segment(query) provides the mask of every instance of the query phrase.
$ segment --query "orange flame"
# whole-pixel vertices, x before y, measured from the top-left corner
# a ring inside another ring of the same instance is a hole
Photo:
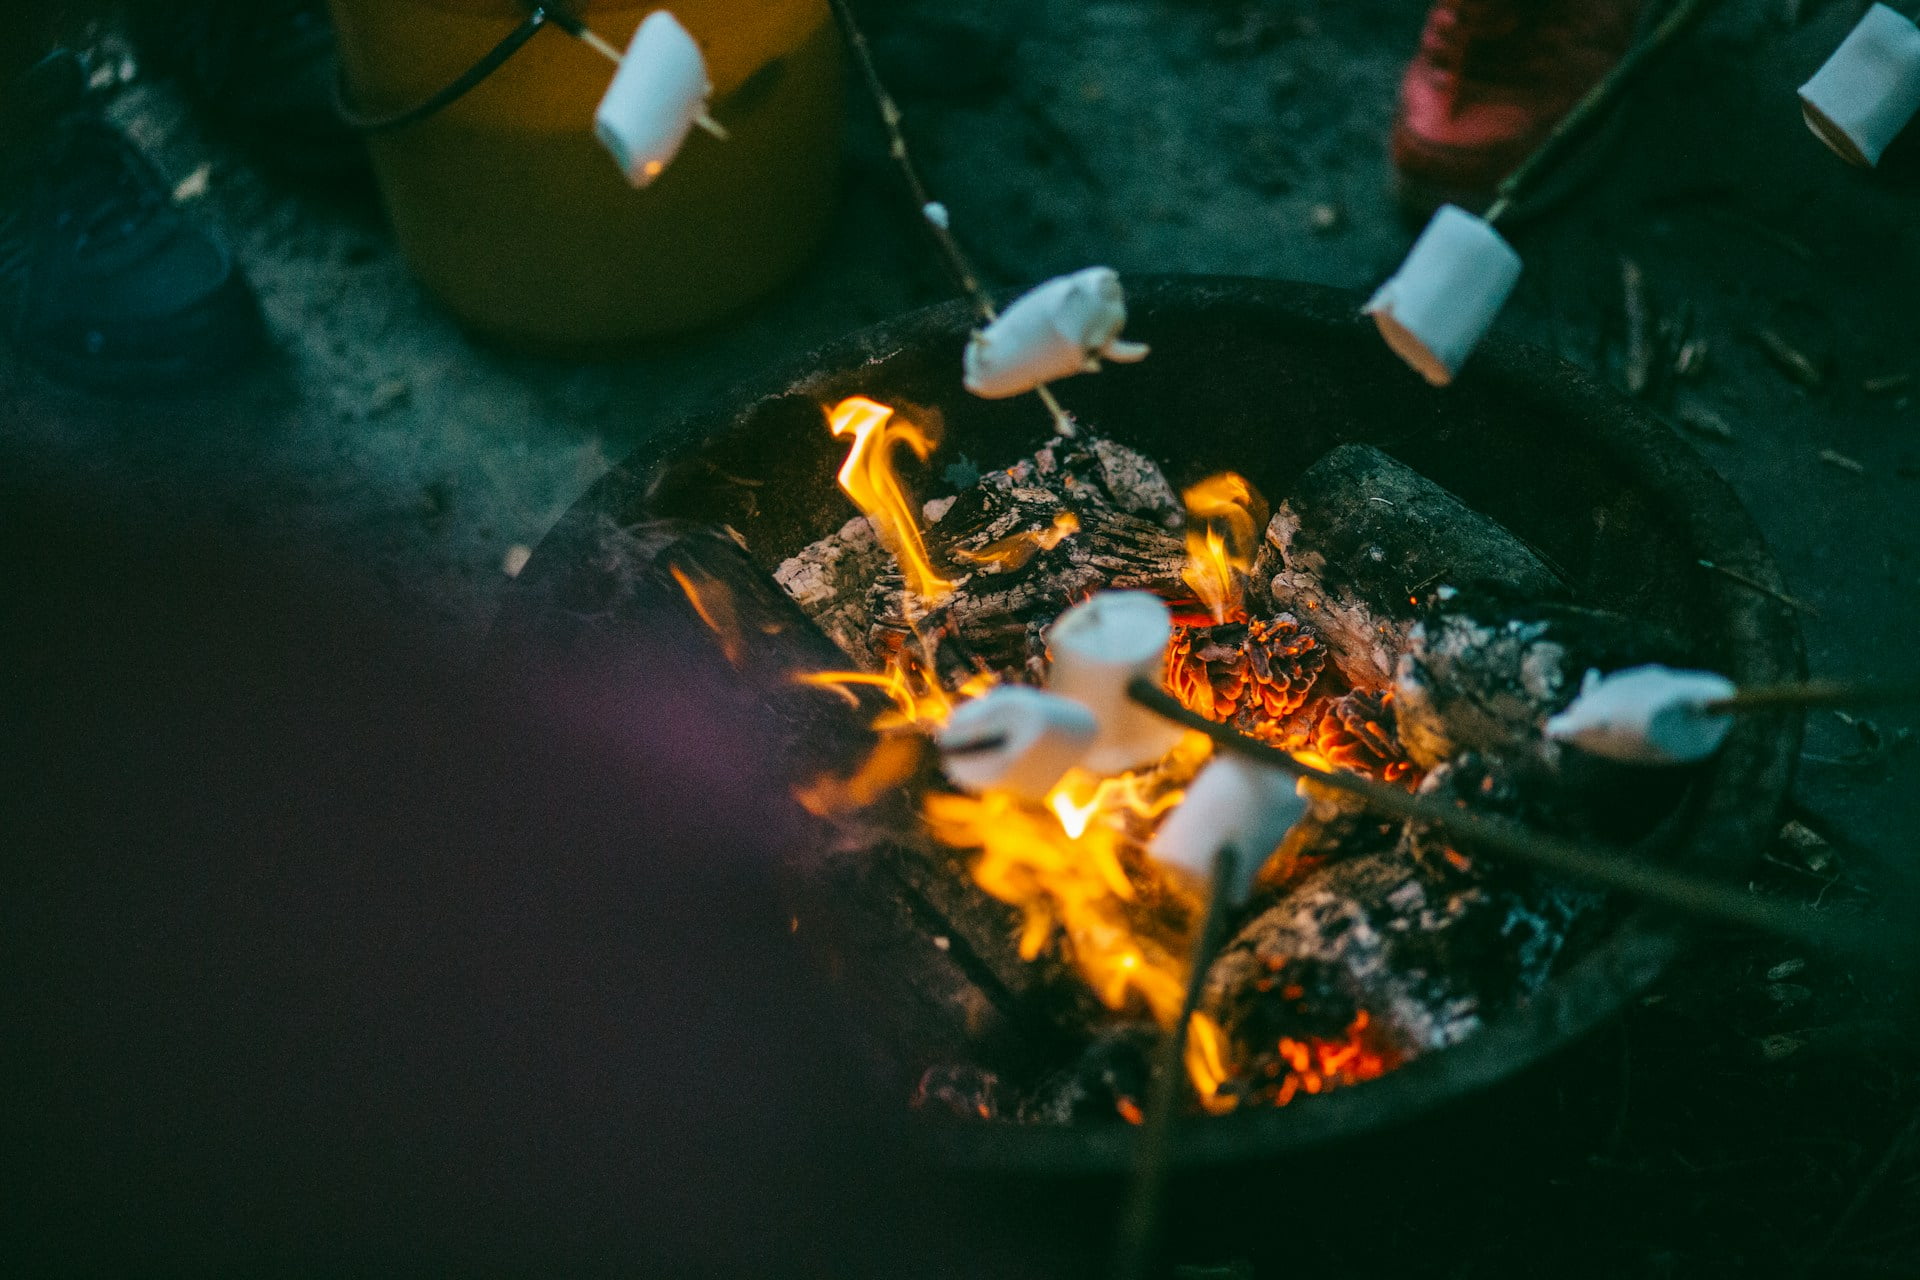
[[[1137,994],[1157,1021],[1173,1026],[1183,1002],[1189,962],[1180,953],[1139,932],[1125,908],[1138,895],[1121,859],[1122,850],[1136,836],[1130,828],[1154,821],[1184,798],[1184,787],[1211,750],[1201,735],[1189,735],[1153,770],[1103,779],[1081,770],[1070,772],[1039,807],[995,791],[976,797],[936,792],[926,797],[924,811],[933,835],[947,845],[981,850],[971,870],[976,884],[988,894],[1021,910],[1023,921],[1018,950],[1024,959],[1035,959],[1058,932],[1073,964],[1103,1004],[1120,1010]]]
[[[1182,492],[1186,513],[1186,541],[1188,560],[1181,577],[1209,609],[1217,623],[1224,623],[1242,611],[1245,573],[1251,569],[1270,515],[1266,501],[1244,477],[1230,471],[1206,478]]]
[[[928,603],[936,603],[950,593],[954,584],[937,573],[928,557],[915,512],[891,466],[894,445],[904,445],[923,462],[935,446],[925,433],[912,424],[896,418],[893,408],[857,395],[840,402],[826,412],[834,438],[851,437],[849,453],[838,473],[839,485],[874,525],[880,541],[896,558],[912,592]]]
[[[956,705],[984,693],[996,683],[992,676],[981,672],[969,678],[958,691],[950,693],[912,650],[903,647],[894,655],[884,672],[838,671],[807,672],[793,676],[796,683],[835,690],[858,705],[848,686],[867,686],[882,689],[894,705],[873,722],[872,728],[884,732],[903,727],[937,728],[945,723]]]
[[[1022,530],[994,541],[975,551],[954,548],[952,556],[970,563],[992,567],[1005,573],[1024,568],[1039,552],[1052,550],[1081,527],[1079,519],[1072,511],[1061,511],[1055,515],[1051,527],[1041,531]]]
[[[1196,1010],[1190,1018],[1184,1057],[1188,1074],[1199,1103],[1209,1114],[1220,1115],[1233,1111],[1238,1105],[1238,1095],[1222,1092],[1232,1077],[1226,1063],[1224,1032],[1216,1021],[1205,1012]]]
[[[888,792],[910,779],[918,770],[926,748],[925,740],[917,734],[893,733],[883,735],[876,747],[851,775],[843,778],[832,774],[823,774],[812,782],[793,788],[793,796],[801,806],[816,817],[827,817],[870,807]]]
[[[744,657],[741,629],[731,593],[723,582],[695,566],[690,573],[677,566],[669,566],[669,571],[697,614],[718,639],[724,656],[730,665],[739,667]]]

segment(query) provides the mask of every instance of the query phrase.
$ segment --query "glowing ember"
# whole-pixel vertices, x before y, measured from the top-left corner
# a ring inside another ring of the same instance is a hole
[[[1203,480],[1182,492],[1187,516],[1186,536],[1188,563],[1181,576],[1219,624],[1241,615],[1245,575],[1253,563],[1270,516],[1267,503],[1246,479],[1236,473],[1224,472]]]
[[[937,573],[929,560],[915,513],[892,467],[894,446],[903,445],[924,462],[935,445],[917,426],[896,418],[893,408],[856,395],[826,411],[834,438],[851,437],[850,451],[838,474],[839,485],[871,521],[882,544],[896,557],[910,590],[928,604],[937,602],[951,593],[954,584]]]
[[[1279,1079],[1267,1086],[1271,1104],[1284,1107],[1302,1092],[1313,1095],[1334,1087],[1355,1084],[1382,1075],[1394,1065],[1391,1057],[1369,1044],[1369,1014],[1362,1008],[1339,1039],[1312,1038],[1301,1040],[1283,1037],[1278,1042],[1276,1058],[1266,1063],[1266,1071]]]

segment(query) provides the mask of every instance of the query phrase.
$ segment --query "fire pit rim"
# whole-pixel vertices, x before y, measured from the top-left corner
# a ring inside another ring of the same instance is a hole
[[[1195,1167],[1263,1159],[1402,1122],[1509,1078],[1558,1051],[1608,1019],[1662,974],[1683,945],[1684,929],[1652,910],[1635,910],[1524,1006],[1500,1016],[1452,1049],[1432,1052],[1378,1079],[1278,1108],[1254,1108],[1181,1126],[1173,1163]],[[1691,549],[1775,592],[1783,583],[1755,523],[1725,480],[1665,425],[1584,372],[1535,346],[1495,332],[1477,353],[1460,382],[1513,394],[1603,451],[1684,528]],[[576,503],[541,543],[522,584],[539,580],[548,548],[577,546],[578,526],[603,511],[634,511],[658,467],[720,436],[771,400],[800,395],[824,402],[903,352],[952,347],[955,397],[961,397],[957,359],[974,319],[964,302],[957,300],[920,309],[833,341],[764,376],[755,377],[638,447]],[[1785,714],[1743,722],[1697,784],[1689,801],[1684,864],[1722,874],[1746,869],[1776,827],[1797,757],[1802,718]],[[1376,351],[1380,378],[1414,378],[1387,354],[1359,309],[1363,294],[1321,286],[1236,276],[1129,276],[1132,332],[1151,339],[1154,327],[1184,311],[1231,305],[1267,317],[1281,327],[1314,328]],[[1061,1127],[928,1121],[920,1129],[939,1159],[961,1167],[1054,1174],[1108,1173],[1128,1167],[1138,1131],[1124,1124]],[[1716,574],[1703,574],[1699,588],[1737,646],[1734,679],[1754,683],[1801,678],[1806,668],[1797,618],[1775,598]],[[1408,394],[1432,398],[1437,412],[1457,390],[1410,389]],[[503,617],[534,596],[516,584]],[[1077,382],[1056,388],[1072,409]]]

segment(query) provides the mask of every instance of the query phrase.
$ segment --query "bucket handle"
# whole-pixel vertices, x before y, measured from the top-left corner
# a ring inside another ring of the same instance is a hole
[[[558,4],[534,3],[529,0],[526,18],[463,73],[416,105],[388,115],[368,115],[355,108],[349,100],[343,71],[335,86],[335,110],[351,128],[363,133],[377,133],[398,129],[426,119],[443,110],[478,86],[509,60],[550,22],[578,39],[586,33],[585,24]]]

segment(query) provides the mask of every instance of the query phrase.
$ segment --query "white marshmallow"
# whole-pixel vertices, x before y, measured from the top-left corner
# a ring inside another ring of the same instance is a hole
[[[1231,845],[1239,856],[1232,883],[1221,886],[1231,905],[1244,902],[1261,867],[1290,830],[1308,811],[1309,801],[1299,794],[1295,779],[1282,771],[1226,754],[1209,761],[1191,785],[1183,802],[1168,815],[1148,847],[1152,857],[1206,879],[1211,873],[1215,856],[1221,848]]]
[[[677,154],[691,128],[705,116],[712,87],[703,55],[693,37],[669,12],[660,9],[648,15],[639,26],[595,115],[596,134],[634,187],[645,187],[655,180]]]
[[[1104,591],[1064,612],[1046,633],[1052,660],[1047,683],[1050,691],[1080,703],[1092,712],[1100,725],[1097,739],[1083,764],[1095,773],[1112,774],[1150,764],[1171,749],[1183,734],[1178,727],[1131,701],[1126,686],[1138,676],[1159,683],[1172,630],[1171,612],[1158,597],[1143,591]]]
[[[1920,109],[1920,26],[1883,4],[1875,4],[1813,77],[1798,90],[1804,116],[1810,129],[1843,159],[1863,167],[1876,166],[1886,147]]]
[[[1124,341],[1118,336],[1126,321],[1124,293],[1117,274],[1111,268],[1093,267],[1047,281],[1019,298],[969,343],[963,360],[966,390],[982,398],[997,399],[1023,394],[1046,382],[1099,369],[1102,358],[1124,363],[1143,360],[1150,350],[1145,345]]]
[[[1438,209],[1396,273],[1378,289],[1364,307],[1393,351],[1434,386],[1447,385],[1484,336],[1507,299],[1521,273],[1521,258],[1488,222],[1451,204]]]
[[[1084,758],[1097,737],[1098,723],[1092,712],[1074,701],[1021,685],[1000,685],[956,708],[935,740],[943,749],[998,737],[1005,742],[994,749],[947,756],[944,760],[945,773],[960,787],[975,793],[997,788],[1032,801],[1042,801],[1066,773]]]
[[[1731,697],[1737,689],[1727,678],[1711,672],[1674,670],[1657,664],[1617,671],[1603,678],[1598,671],[1588,670],[1580,695],[1564,711],[1546,721],[1545,734],[1550,739],[1572,745],[1592,755],[1624,763],[1664,765],[1691,763],[1708,758],[1720,748],[1732,726],[1731,715],[1705,712],[1705,705]]]

